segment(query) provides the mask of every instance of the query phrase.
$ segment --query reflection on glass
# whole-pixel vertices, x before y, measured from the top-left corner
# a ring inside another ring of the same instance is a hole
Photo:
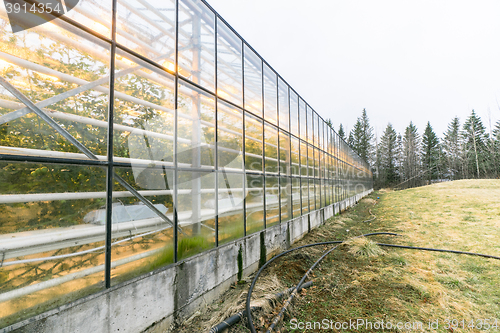
[[[178,233],[179,240],[177,251],[178,259],[181,260],[206,250],[215,246],[215,230],[216,202],[217,198],[215,194],[215,172],[200,172],[178,171],[175,185],[177,189],[177,207],[178,221],[183,233]]]
[[[283,175],[290,175],[290,135],[284,131],[280,131],[279,134],[279,142],[280,148],[279,152],[280,158],[280,174]]]
[[[308,158],[307,153],[308,155],[308,149],[307,145],[304,141],[300,140],[300,172],[301,176],[308,176]]]
[[[9,325],[38,313],[49,310],[68,302],[95,292],[103,288],[104,274],[103,269],[95,269],[104,262],[104,227],[101,220],[95,222],[88,217],[94,212],[102,209],[106,199],[105,180],[105,171],[97,167],[50,164],[20,163],[1,161],[0,166],[0,238],[2,261],[0,272],[0,294],[2,298],[0,302],[0,328]],[[66,283],[68,277],[72,281]]]
[[[218,228],[219,244],[223,244],[236,239],[243,237],[245,232],[244,227],[243,205],[244,191],[243,185],[244,175],[237,173],[238,174],[233,174],[222,171],[218,173]]]
[[[306,110],[307,134],[307,142],[310,144],[314,143],[313,142],[313,111],[307,104],[306,107],[307,112]]]
[[[280,223],[280,193],[279,178],[272,176],[266,176],[265,183],[265,193],[266,215],[266,228]]]
[[[160,3],[154,0],[117,0],[117,42],[134,51],[158,63],[172,72],[175,72],[175,1],[163,1]]]
[[[300,164],[299,143],[299,139],[296,138],[292,136],[291,139],[291,174],[294,175],[300,175]]]
[[[177,69],[179,74],[195,83],[208,89],[214,92],[215,72],[215,14],[200,0],[179,0],[179,21],[183,24],[179,24],[178,43],[179,52],[178,57],[179,64]]]
[[[309,188],[308,183],[309,179],[304,177],[302,178],[301,179],[301,195],[302,201],[301,199],[302,209],[302,214],[307,214],[309,211]]]
[[[242,41],[227,25],[218,19],[217,22],[217,95],[222,98],[231,102],[241,107],[243,106],[242,85],[243,78],[242,67]]]
[[[114,155],[117,156],[116,161],[133,163],[136,181],[149,182],[154,186],[154,180],[140,175],[150,163],[173,167],[174,123],[174,93],[175,89],[173,76],[120,51],[117,56],[116,64],[114,124]]]
[[[246,170],[251,171],[255,171],[262,172],[263,168],[263,125],[261,120],[253,116],[246,112],[245,117],[245,166]]]
[[[276,127],[266,124],[264,126],[265,150],[265,173],[278,173],[278,166],[279,168],[278,161],[278,131]]]
[[[243,166],[243,114],[241,110],[219,100],[218,105],[218,114],[217,112],[218,124],[217,131],[218,135],[217,139],[218,145],[218,169],[233,169],[242,170]]]
[[[90,151],[105,158],[107,150],[107,117],[109,86],[109,46],[96,38],[59,21],[57,26],[53,21],[15,34],[11,32],[9,22],[2,7],[0,14],[0,23],[3,32],[0,41],[0,76],[45,112],[73,136],[78,138]],[[1,124],[0,146],[16,148],[8,150],[7,154],[24,154],[34,156],[88,159],[50,126],[0,85],[0,108]]]
[[[114,265],[111,274],[113,285],[169,264],[173,263],[174,254],[173,239],[173,189],[175,185],[174,172],[165,168],[161,165],[155,166],[150,165],[141,175],[149,180],[144,182],[136,181],[137,177],[133,168],[115,168],[115,172],[153,204],[155,208],[166,216],[168,220],[165,220],[116,182],[113,191],[120,196],[113,200],[113,222],[112,241],[116,244],[112,252],[112,261]],[[105,211],[95,211],[87,217],[103,222]]]
[[[262,106],[262,61],[245,43],[244,50],[244,96],[245,102],[244,108],[249,111],[261,117],[263,109]]]
[[[280,177],[280,199],[281,221],[282,223],[287,221],[292,218],[292,207],[291,200],[292,190],[291,183],[289,177]]]
[[[278,113],[277,104],[277,100],[278,96],[277,91],[277,77],[274,71],[268,66],[264,63],[264,118],[268,121],[272,123],[277,125],[277,111]]]
[[[278,90],[279,98],[278,102],[279,110],[279,124],[280,128],[289,131],[289,119],[290,115],[289,106],[289,92],[288,85],[280,78],[278,78]]]
[[[307,140],[307,124],[306,109],[306,105],[304,101],[300,98],[299,99],[299,120],[300,118],[299,125],[300,138],[303,140]]]
[[[307,146],[308,150],[308,163],[309,177],[314,177],[314,168],[316,163],[318,163],[315,160],[314,149],[312,145],[309,145]]]
[[[247,175],[247,181],[246,208],[246,231],[247,235],[261,230],[264,228],[264,177],[261,175]]]
[[[291,180],[292,202],[293,215],[293,219],[301,215],[301,180],[302,179],[293,177]]]
[[[215,167],[215,102],[213,97],[186,83],[181,83],[179,86],[177,112],[178,116],[177,131],[177,162],[180,167],[196,168],[205,167]]]
[[[290,90],[290,132],[294,135],[298,137],[299,137],[299,111],[298,107],[299,107],[297,94],[291,89]]]

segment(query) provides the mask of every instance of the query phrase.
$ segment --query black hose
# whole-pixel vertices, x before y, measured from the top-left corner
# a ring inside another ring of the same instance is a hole
[[[284,303],[282,308],[269,327],[266,333],[271,333],[274,328],[278,323],[286,310],[301,287],[305,280],[316,266],[329,254],[334,250],[342,244],[339,244],[329,250],[320,257],[309,269],[304,275],[299,282],[285,303]],[[371,234],[366,234],[354,237],[355,238],[370,236],[374,235],[373,233]]]
[[[308,275],[323,258],[338,247],[341,245],[337,245],[326,253],[315,262],[302,278],[294,289],[296,289],[292,293],[289,298],[285,303],[279,314],[277,315],[268,329],[267,333],[273,332],[272,331],[279,321],[296,294],[297,294],[296,290],[300,287]],[[408,246],[391,244],[379,243],[375,243],[379,246],[392,247],[396,248],[411,249],[421,250],[425,251],[442,252],[459,254],[463,254],[488,258],[500,260],[500,257],[491,255],[469,252],[453,250],[431,248]],[[363,235],[355,237],[361,237],[365,235]]]
[[[256,274],[250,286],[247,297],[246,304],[246,312],[248,320],[248,324],[249,328],[252,333],[256,333],[255,327],[254,327],[251,313],[251,309],[250,305],[251,297],[252,292],[258,278],[262,271],[271,263],[275,260],[291,252],[301,249],[316,246],[336,244],[340,244],[345,241],[330,241],[328,242],[322,242],[318,243],[308,244],[295,248],[285,251],[279,254],[272,258],[263,265]],[[401,236],[401,235],[395,233],[385,232],[377,232],[375,233],[370,233],[362,236],[382,235],[386,235]]]
[[[243,310],[232,316],[226,319],[217,325],[210,329],[209,333],[217,333],[222,332],[227,329],[236,324],[246,316],[246,310]],[[274,296],[278,299],[280,299],[286,295],[294,291],[296,287],[292,287],[284,291],[278,293]],[[313,285],[312,280],[300,286],[300,289],[307,288]],[[261,308],[259,306],[251,307],[251,311]]]

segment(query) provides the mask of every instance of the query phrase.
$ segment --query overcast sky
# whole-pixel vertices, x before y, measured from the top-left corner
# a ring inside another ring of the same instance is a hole
[[[462,123],[474,108],[489,131],[489,115],[494,123],[500,119],[500,0],[308,0],[207,0],[212,6],[323,118],[332,118],[336,130],[341,122],[350,130],[364,107],[379,137],[389,121],[401,133],[411,120],[416,124],[421,134],[428,120],[440,138],[453,116],[458,116]]]

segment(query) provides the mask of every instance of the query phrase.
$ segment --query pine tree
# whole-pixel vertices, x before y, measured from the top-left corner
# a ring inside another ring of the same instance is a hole
[[[363,109],[361,117],[358,117],[356,122],[351,132],[350,131],[349,141],[351,146],[362,159],[368,163],[373,162],[370,161],[373,151],[372,141],[374,136],[373,133],[373,129],[370,125],[366,110],[367,109]]]
[[[422,157],[422,161],[423,167],[426,173],[429,183],[434,179],[438,178],[439,156],[439,141],[430,124],[430,122],[428,122],[423,135],[422,140],[423,147],[422,148],[423,153]]]
[[[396,159],[397,149],[397,134],[392,125],[389,123],[386,128],[380,142],[379,148],[380,168],[381,166],[380,175],[382,185],[386,185],[393,184],[397,181]]]
[[[488,138],[486,133],[486,129],[481,120],[472,109],[472,113],[464,124],[462,134],[464,141],[464,147],[466,155],[464,162],[467,164],[468,170],[474,170],[467,176],[480,178],[482,173],[483,176],[487,176],[487,167],[486,163],[487,147],[486,143]]]
[[[447,173],[448,177],[452,179],[458,179],[463,178],[460,176],[461,172],[461,146],[460,125],[459,118],[455,117],[448,125],[448,129],[445,133],[443,147],[445,157]]]
[[[339,137],[345,141],[346,139],[346,137],[344,129],[342,124],[340,124],[338,133]]]
[[[417,129],[411,121],[406,129],[403,138],[404,161],[403,164],[403,176],[404,180],[408,181],[407,186],[412,187],[420,185],[418,182],[417,176],[420,171],[420,158],[421,148],[420,137],[418,133]]]

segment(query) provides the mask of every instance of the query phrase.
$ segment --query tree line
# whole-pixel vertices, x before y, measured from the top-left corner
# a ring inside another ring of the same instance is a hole
[[[440,137],[435,133],[429,121],[422,134],[411,121],[402,134],[398,133],[389,122],[381,137],[376,137],[367,115],[366,109],[363,109],[361,116],[357,118],[355,125],[346,137],[346,130],[341,123],[338,130],[339,136],[343,138],[361,158],[371,165],[374,176],[375,187],[394,187],[403,188],[419,186],[439,181],[478,178],[500,178],[500,120],[488,130],[480,117],[473,109],[463,124],[458,117],[454,117],[449,123],[446,132]]]

